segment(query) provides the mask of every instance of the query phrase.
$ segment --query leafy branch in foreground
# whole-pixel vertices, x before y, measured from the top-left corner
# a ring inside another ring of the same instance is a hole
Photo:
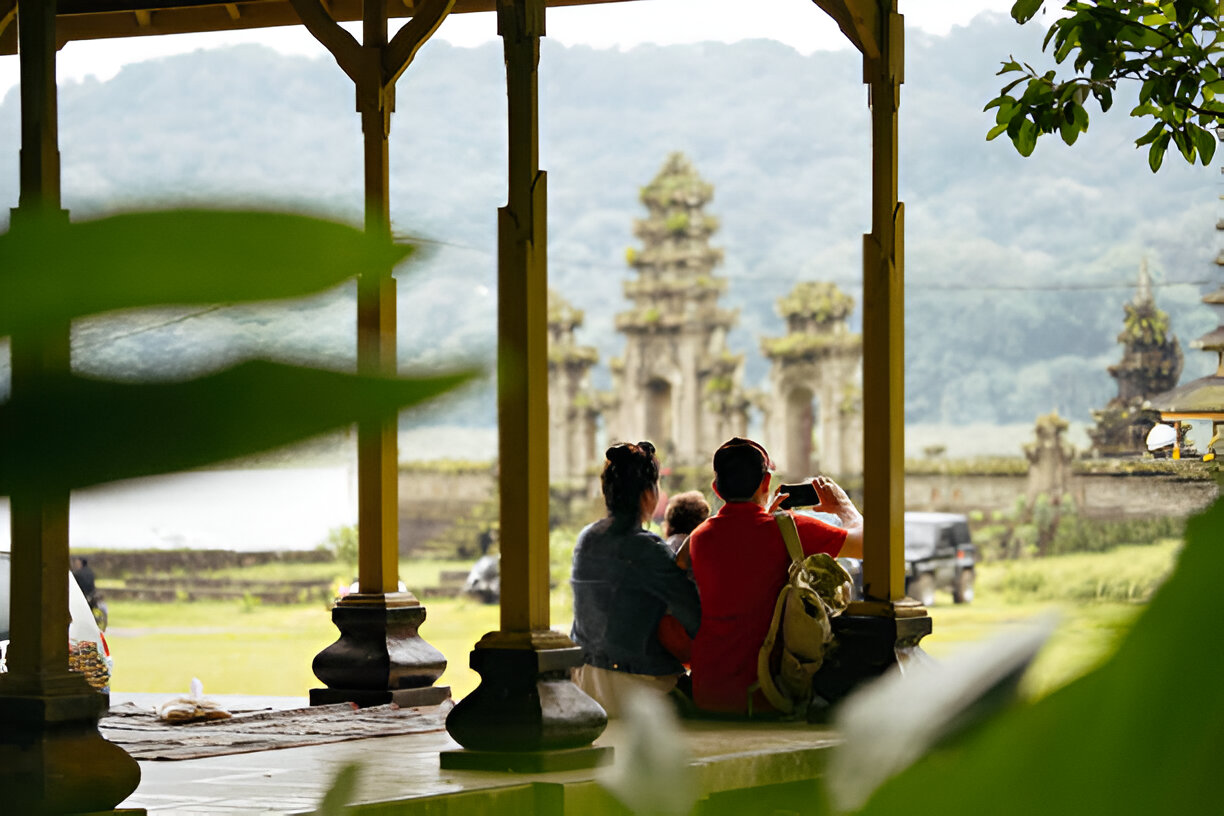
[[[1069,146],[1090,126],[1086,102],[1092,97],[1103,113],[1110,110],[1120,81],[1139,82],[1139,103],[1129,115],[1153,123],[1136,141],[1136,147],[1148,146],[1149,166],[1157,172],[1171,143],[1191,165],[1197,160],[1206,166],[1214,156],[1224,105],[1216,96],[1224,92],[1224,40],[1221,36],[1220,2],[1214,0],[1074,0],[1062,6],[1065,15],[1053,21],[1042,44],[1060,66],[1070,59],[1075,75],[1061,77],[1056,69],[1041,72],[1013,57],[1003,63],[998,76],[1018,74],[984,110],[996,109],[996,124],[986,136],[989,141],[1005,133],[1021,155],[1030,156],[1040,136],[1057,132]],[[1050,0],[1016,0],[1010,14],[1020,24],[1033,19]]]

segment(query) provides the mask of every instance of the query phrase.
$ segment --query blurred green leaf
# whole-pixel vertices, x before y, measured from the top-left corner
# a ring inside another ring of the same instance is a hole
[[[360,273],[388,269],[405,258],[413,249],[370,237],[351,227],[303,215],[240,211],[180,210],[132,213],[72,224],[45,220],[16,223],[0,241],[0,336],[25,326],[38,326],[92,313],[151,305],[209,303],[289,298],[317,292]]]
[[[0,495],[17,490],[79,488],[97,483],[187,469],[285,445],[353,422],[376,420],[440,394],[472,378],[467,372],[417,379],[361,376],[255,361],[189,382],[125,384],[69,376],[46,380],[40,390],[17,394],[0,408]]]
[[[1224,549],[1218,545],[1224,525],[1224,498],[1188,523],[1178,568],[1152,600],[1114,656],[1098,670],[1032,704],[1017,707],[955,743],[933,752],[882,786],[859,814],[867,816],[901,813],[978,814],[1016,816],[1106,813],[1115,816],[1218,812],[1218,762],[1224,754],[1224,694],[1220,693],[1224,654],[1217,646],[1217,585],[1224,568]]]

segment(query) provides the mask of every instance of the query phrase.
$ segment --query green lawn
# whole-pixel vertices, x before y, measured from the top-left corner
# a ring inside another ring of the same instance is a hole
[[[226,602],[160,604],[111,602],[109,641],[115,661],[112,688],[118,691],[185,693],[192,677],[200,677],[206,692],[303,696],[318,683],[309,669],[313,656],[338,636],[324,605],[265,606]],[[999,633],[1051,609],[1061,614],[1061,624],[1026,679],[1026,693],[1041,695],[1089,670],[1107,656],[1143,608],[1142,602],[1176,557],[1178,542],[1168,541],[1149,546],[1123,547],[1108,553],[1064,556],[1042,560],[981,565],[975,603],[958,607],[942,592],[931,610],[935,632],[923,642],[928,653],[937,658],[971,642]],[[428,616],[421,635],[445,654],[450,664],[442,680],[460,697],[474,688],[480,678],[467,667],[470,648],[482,634],[497,628],[498,608],[464,600],[428,600]],[[568,591],[554,592],[552,622],[566,627],[571,614]],[[432,563],[426,569],[449,568]],[[1099,600],[1095,598],[1131,598],[1127,600]]]

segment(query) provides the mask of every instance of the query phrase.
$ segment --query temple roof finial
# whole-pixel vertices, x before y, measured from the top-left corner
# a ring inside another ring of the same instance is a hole
[[[1133,303],[1137,306],[1147,305],[1154,303],[1154,299],[1151,286],[1151,277],[1149,271],[1147,258],[1145,254],[1142,258],[1140,267],[1138,284],[1135,297]]]

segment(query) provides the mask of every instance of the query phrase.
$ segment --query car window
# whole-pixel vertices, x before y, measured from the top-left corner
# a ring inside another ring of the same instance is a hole
[[[955,540],[957,545],[962,545],[971,543],[971,538],[968,524],[964,522],[958,522],[953,528]]]
[[[930,525],[905,524],[905,539],[907,543],[918,545],[931,545],[936,541],[936,529]]]

